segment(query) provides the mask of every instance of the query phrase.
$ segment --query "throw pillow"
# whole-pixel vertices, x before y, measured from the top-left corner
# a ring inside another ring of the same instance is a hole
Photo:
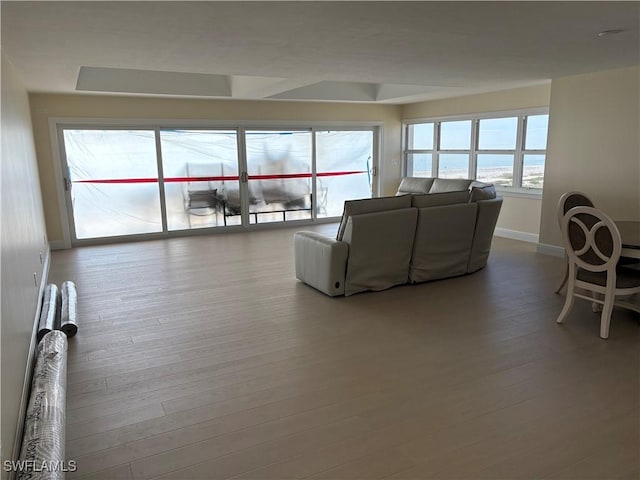
[[[400,195],[410,193],[421,193],[428,194],[434,180],[433,178],[413,177],[404,177],[401,182],[396,195]]]
[[[472,180],[468,179],[463,179],[435,178],[430,190],[429,189],[429,193],[437,193],[457,191],[468,190]]]
[[[489,185],[482,187],[472,187],[470,195],[469,202],[476,202],[480,200],[487,200],[495,198],[497,194],[494,185]]]

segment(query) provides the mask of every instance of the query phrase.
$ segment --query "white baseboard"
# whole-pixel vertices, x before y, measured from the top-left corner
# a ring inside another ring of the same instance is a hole
[[[54,250],[63,250],[68,249],[71,247],[63,240],[59,240],[61,241],[53,241],[49,242],[50,249],[53,251]]]
[[[538,243],[537,248],[537,253],[553,256],[560,257],[564,257],[565,253],[564,248],[558,246]]]
[[[495,236],[507,238],[536,244],[536,253],[558,257],[564,257],[565,253],[564,248],[558,246],[539,243],[539,235],[525,232],[517,231],[501,228],[496,228],[494,234]]]
[[[539,235],[531,233],[512,230],[501,228],[495,228],[494,235],[497,236],[532,243],[538,243],[539,239]]]

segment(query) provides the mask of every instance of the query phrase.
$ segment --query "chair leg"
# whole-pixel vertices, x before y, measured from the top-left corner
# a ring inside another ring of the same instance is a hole
[[[556,322],[562,323],[569,313],[569,312],[573,307],[573,302],[575,302],[576,284],[576,274],[575,265],[567,263],[567,274],[568,279],[567,284],[567,294],[564,301],[564,304]]]
[[[574,295],[575,287],[575,279],[571,278],[568,282],[568,286],[564,305],[557,319],[557,323],[562,323],[572,308],[574,304],[575,299]]]
[[[560,313],[557,319],[557,323],[562,323],[571,309],[572,309],[574,302],[574,298],[573,294],[571,294],[567,293],[567,294],[563,308]]]
[[[600,338],[607,339],[609,335],[609,330],[611,317],[615,298],[613,294],[609,294],[605,296],[605,300],[604,304],[602,308],[601,320],[600,333]]]
[[[602,295],[595,292],[591,292],[591,294],[595,301],[591,303],[592,312],[595,313],[601,312],[603,307],[602,300]],[[595,300],[600,300],[600,302],[596,301]]]
[[[554,294],[559,294],[562,289],[563,289],[567,282],[569,274],[569,267],[568,263],[567,263],[564,275],[562,281],[555,291]]]

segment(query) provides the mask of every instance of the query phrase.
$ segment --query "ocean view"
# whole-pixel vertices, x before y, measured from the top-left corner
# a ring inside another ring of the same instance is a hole
[[[490,183],[500,186],[513,186],[513,155],[495,155],[479,154],[477,161],[477,170],[475,178],[479,181]],[[468,156],[455,154],[441,154],[439,169],[437,176],[443,178],[470,178]],[[522,186],[528,188],[542,188],[543,184],[545,160],[545,155],[524,155]],[[415,154],[413,158],[413,171],[412,176],[423,177],[432,177],[432,167],[430,159],[431,155],[423,154]]]

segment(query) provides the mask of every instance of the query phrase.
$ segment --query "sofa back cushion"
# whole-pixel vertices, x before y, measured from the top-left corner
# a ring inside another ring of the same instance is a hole
[[[406,208],[397,210],[377,212],[350,216],[345,230],[343,242],[349,245],[344,292],[346,296],[368,290],[377,291],[408,282],[409,266],[412,254],[418,209],[412,208]]]
[[[438,193],[456,191],[468,190],[471,184],[472,180],[470,179],[461,179],[439,178],[435,178],[431,187],[428,193]]]
[[[409,274],[410,282],[415,283],[466,274],[476,225],[478,203],[463,203],[460,204],[418,209],[418,219]]]
[[[347,222],[350,216],[356,215],[379,212],[407,208],[411,207],[411,199],[412,195],[400,195],[402,196],[385,197],[366,199],[344,201],[344,209],[341,221],[338,230],[336,240],[342,241]],[[381,236],[384,233],[380,232]]]
[[[493,185],[486,185],[481,187],[477,186],[472,186],[469,199],[470,202],[476,202],[482,200],[487,200],[495,198],[497,197],[495,186]]]
[[[401,182],[396,195],[401,195],[409,193],[424,194],[428,194],[434,180],[433,178],[411,177],[404,177]]]
[[[418,208],[422,208],[454,204],[465,203],[469,202],[469,193],[468,189],[463,191],[447,192],[433,194],[417,195],[412,195],[412,206]]]

